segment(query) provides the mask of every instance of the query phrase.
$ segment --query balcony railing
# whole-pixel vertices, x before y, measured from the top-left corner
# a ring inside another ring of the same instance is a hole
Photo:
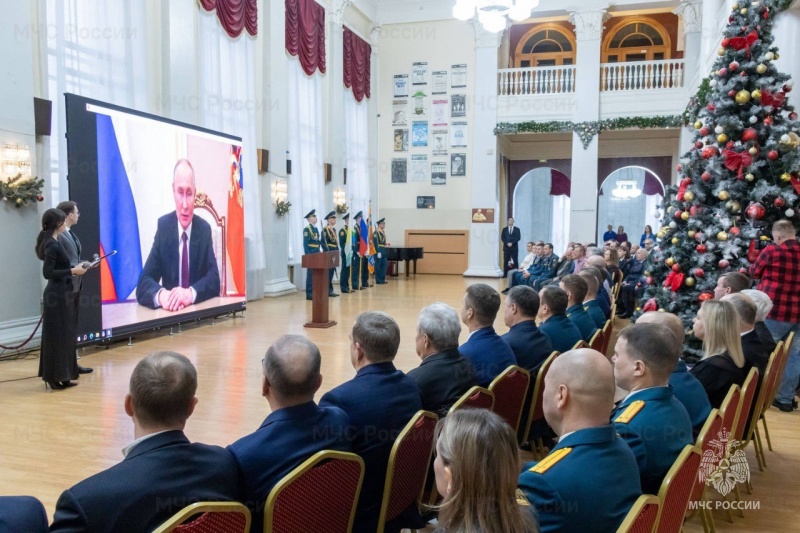
[[[549,67],[521,68],[501,69],[499,73],[499,96],[546,94],[553,94],[570,93],[575,91],[575,66],[551,66]]]
[[[684,59],[664,60],[601,64],[600,83],[601,91],[653,90],[677,88],[683,87],[684,69]]]

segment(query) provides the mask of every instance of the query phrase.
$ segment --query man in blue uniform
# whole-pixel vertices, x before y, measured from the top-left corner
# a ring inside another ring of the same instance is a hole
[[[552,243],[547,243],[543,245],[543,254],[540,260],[539,268],[535,276],[531,276],[530,284],[535,290],[539,290],[544,284],[553,279],[556,275],[559,262],[559,258],[553,253],[553,247]]]
[[[616,385],[630,392],[612,412],[611,418],[619,435],[628,443],[638,460],[643,492],[656,495],[665,475],[685,446],[692,443],[692,424],[686,409],[674,396],[668,384],[669,378],[678,363],[680,348],[672,331],[653,324],[634,324],[622,330],[616,343],[613,359]]]
[[[338,236],[339,248],[341,252],[341,257],[340,261],[341,265],[340,272],[340,289],[342,294],[353,292],[350,289],[351,265],[347,264],[346,252],[347,246],[351,246],[348,240],[348,225],[350,216],[349,212],[343,216],[344,225],[339,231]]]
[[[317,219],[314,208],[304,217],[308,221],[308,225],[303,229],[303,245],[305,254],[319,253],[321,244],[319,231],[316,226]],[[312,300],[312,273],[311,269],[306,269],[306,300]]]
[[[360,222],[362,218],[362,212],[360,211],[355,215],[351,242],[352,252],[350,273],[351,273],[350,279],[351,291],[362,290],[367,288],[361,283],[362,275],[362,258],[359,252],[360,247],[359,242]]]
[[[598,279],[593,271],[595,267],[590,267],[582,270],[579,275],[587,283],[587,292],[583,302],[583,309],[592,319],[599,330],[605,326],[606,318],[598,303],[597,298],[599,286]]]
[[[338,251],[339,249],[335,227],[336,219],[335,211],[331,211],[325,218],[327,223],[323,230],[321,237],[321,246],[323,251]],[[338,297],[339,295],[334,292],[333,283],[333,279],[335,268],[331,268],[329,271],[329,297]]]
[[[386,284],[386,274],[388,266],[388,262],[386,254],[386,249],[385,218],[381,218],[377,223],[377,228],[373,235],[374,246],[376,251],[375,282],[378,284]]]
[[[504,310],[504,323],[511,329],[501,337],[508,343],[514,353],[517,365],[535,374],[540,366],[553,350],[552,344],[548,336],[537,327],[535,321],[540,305],[539,296],[531,287],[519,286],[511,289],[508,294]],[[532,393],[532,386],[528,389]]]
[[[592,317],[583,309],[583,301],[589,288],[585,281],[580,275],[571,274],[564,277],[559,284],[560,288],[566,291],[568,296],[568,307],[566,311],[566,315],[578,328],[584,341],[589,342],[597,330],[597,327]]]
[[[548,285],[539,292],[540,304],[537,316],[540,320],[539,329],[547,335],[553,345],[553,349],[563,353],[570,350],[577,342],[583,340],[580,331],[565,314],[568,304],[568,295],[564,290],[556,286]]]
[[[540,531],[544,533],[554,532],[581,533],[592,531],[616,531],[637,498],[642,493],[636,459],[627,444],[617,434],[607,415],[609,405],[613,403],[615,389],[612,368],[605,356],[591,349],[581,349],[561,354],[553,363],[546,377],[543,398],[543,410],[546,421],[560,438],[550,454],[538,463],[526,464],[517,484],[537,512]]]

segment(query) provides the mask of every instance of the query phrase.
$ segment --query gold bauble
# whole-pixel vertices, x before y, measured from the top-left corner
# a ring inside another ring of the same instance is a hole
[[[742,15],[746,15],[748,11],[748,9],[747,8],[743,8],[740,10],[740,14]]]
[[[740,90],[742,91],[737,92],[735,96],[735,100],[739,105],[746,103],[751,99],[751,95],[749,91],[745,90]]]
[[[684,282],[687,287],[691,287],[695,285],[695,279],[692,277],[687,277]]]
[[[792,177],[791,174],[787,173],[783,173],[781,176],[781,179],[783,182],[787,182],[791,181]]]
[[[662,231],[658,231],[657,234],[658,239],[663,239],[665,235],[666,234]]]
[[[677,237],[674,237],[671,241],[673,245],[677,245],[680,241]]]
[[[683,212],[681,215],[681,219],[684,221],[686,221],[689,219],[690,215],[688,212]]]
[[[752,173],[749,173],[745,175],[745,180],[749,182],[750,182],[754,181],[755,177]]]
[[[722,231],[720,231],[716,236],[718,240],[723,241],[727,240],[728,236],[726,232]]]
[[[672,266],[676,263],[675,262],[674,258],[671,257],[666,260],[666,264],[671,267]]]
[[[729,200],[725,205],[726,209],[727,209],[733,214],[734,214],[738,213],[741,209],[741,204],[737,201],[733,200]]]
[[[760,74],[764,74],[767,70],[767,66],[765,64],[761,63],[756,67],[756,71]]]
[[[758,89],[756,89],[751,92],[751,97],[755,100],[760,100],[762,94],[760,90]]]
[[[700,129],[702,128],[702,122],[698,120],[694,124],[694,128],[699,130]]]
[[[758,148],[754,147],[751,147],[748,151],[750,155],[754,155],[753,156],[757,155],[758,151]]]
[[[760,235],[760,240],[763,241],[769,241],[770,239],[770,237],[766,235],[762,235],[761,237]]]
[[[695,196],[694,195],[691,191],[686,191],[684,195],[684,197],[685,201],[689,201],[689,202],[693,200]]]
[[[689,230],[688,233],[688,237],[693,239],[694,237],[695,239],[696,231],[694,230]]]
[[[774,53],[774,59],[776,60],[780,59],[778,58],[780,57],[778,53],[776,53],[778,52]]]
[[[726,52],[725,48],[719,48],[717,54],[718,52],[718,56],[724,56]]]
[[[718,194],[717,196],[719,199],[724,201],[729,199],[730,196],[727,190],[721,190]]]
[[[643,274],[646,277],[650,276],[651,274],[649,270],[645,270]]]
[[[736,10],[740,8],[739,7],[738,3],[733,3],[735,4],[732,4],[731,8],[732,10]]]
[[[722,133],[717,136],[717,141],[720,143],[725,143],[728,141],[728,137],[726,134]]]

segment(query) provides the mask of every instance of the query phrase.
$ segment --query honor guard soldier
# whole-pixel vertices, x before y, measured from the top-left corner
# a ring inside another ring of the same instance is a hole
[[[338,251],[339,249],[335,227],[336,217],[335,211],[331,211],[325,218],[327,224],[323,229],[321,242],[323,251]],[[333,287],[333,279],[335,268],[331,268],[329,271],[329,297],[338,297],[340,294],[335,293]]]
[[[347,240],[348,232],[348,225],[350,214],[348,213],[343,216],[344,226],[339,231],[338,235],[339,243],[339,247],[341,255],[340,286],[341,293],[351,293],[350,286],[351,266],[347,264],[346,257],[346,252],[348,244]]]
[[[373,236],[373,241],[376,253],[375,280],[376,284],[386,284],[386,279],[385,279],[388,266],[388,262],[386,254],[386,244],[387,246],[385,231],[385,218],[381,218],[377,223],[377,228]]]
[[[320,234],[316,226],[317,218],[314,208],[304,218],[308,221],[308,225],[304,228],[303,235],[303,245],[305,254],[319,253],[321,251]],[[306,300],[312,300],[312,274],[311,269],[306,269]]]
[[[351,275],[351,291],[359,290],[359,284],[361,289],[366,289],[367,287],[361,284],[362,274],[361,273],[363,265],[361,260],[363,259],[359,253],[360,243],[359,235],[360,231],[359,224],[362,218],[362,212],[360,211],[354,216],[353,236],[351,244],[352,248]]]

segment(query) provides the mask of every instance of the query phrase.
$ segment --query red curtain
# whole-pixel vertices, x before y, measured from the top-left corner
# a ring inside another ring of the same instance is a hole
[[[311,77],[318,68],[321,73],[326,73],[325,42],[325,9],[313,0],[285,0],[286,13],[285,46],[290,55],[297,56],[305,73]]]
[[[348,88],[352,88],[355,99],[360,103],[365,97],[370,98],[371,56],[371,46],[365,41],[355,34],[348,27],[343,27],[344,59],[344,85]]]
[[[648,171],[646,171],[643,189],[643,193],[646,195],[663,195],[664,193],[663,188],[659,179],[655,175]]]
[[[207,11],[212,11],[216,10],[217,16],[222,26],[230,37],[235,38],[239,36],[245,28],[251,36],[257,35],[257,0],[198,0],[201,7]]]
[[[566,175],[559,171],[551,168],[551,183],[550,194],[551,196],[562,195],[570,196],[571,184],[570,180]]]

